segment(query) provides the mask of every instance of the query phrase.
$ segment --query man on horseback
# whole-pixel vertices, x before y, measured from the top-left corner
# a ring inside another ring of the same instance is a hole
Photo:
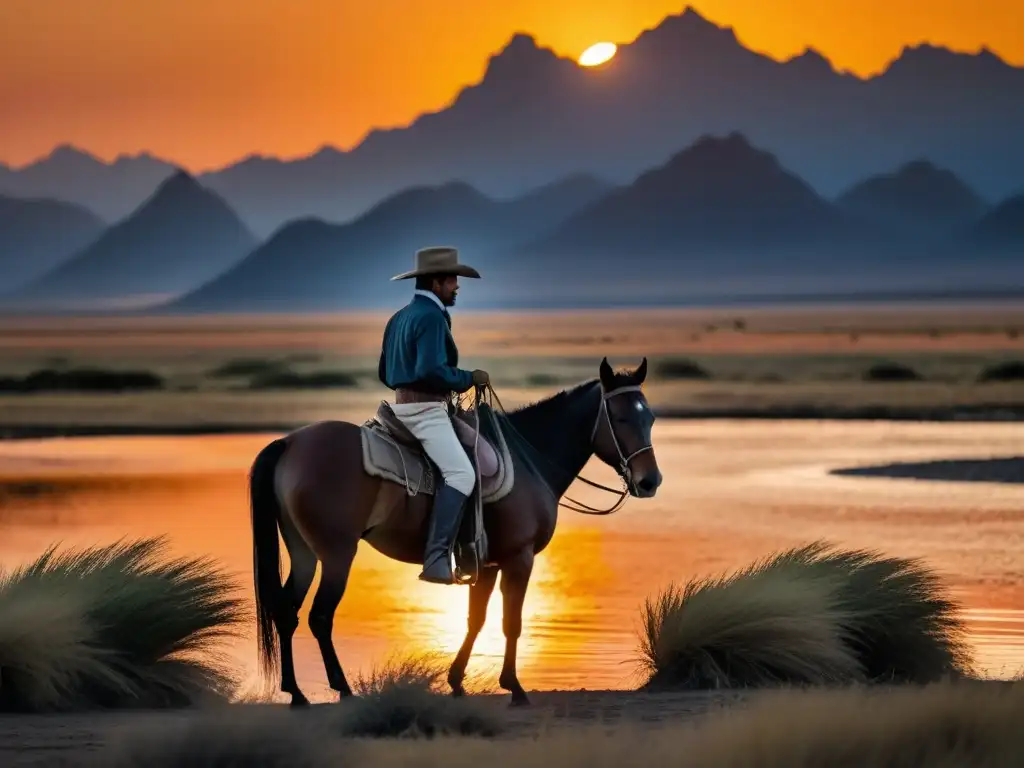
[[[451,332],[451,319],[447,308],[455,305],[459,277],[480,278],[477,270],[459,262],[457,249],[449,247],[423,248],[416,253],[414,269],[390,278],[394,280],[416,278],[413,299],[389,319],[384,332],[378,374],[380,381],[395,392],[395,400],[391,407],[395,415],[421,443],[425,452],[440,470],[443,481],[436,489],[420,579],[432,583],[455,584],[451,564],[451,553],[464,507],[476,483],[475,470],[456,434],[452,421],[452,393],[464,393],[474,386],[480,387],[489,384],[488,374],[481,370],[469,371],[458,367],[458,351]]]

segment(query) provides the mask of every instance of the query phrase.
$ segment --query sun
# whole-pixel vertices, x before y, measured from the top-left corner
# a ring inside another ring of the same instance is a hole
[[[608,42],[599,42],[594,44],[585,50],[578,59],[578,63],[582,66],[589,67],[597,66],[606,62],[613,58],[617,52],[617,47],[614,43]]]

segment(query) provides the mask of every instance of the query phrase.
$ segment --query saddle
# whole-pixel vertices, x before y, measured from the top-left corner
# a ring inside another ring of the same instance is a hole
[[[400,485],[410,497],[421,494],[432,495],[440,479],[439,470],[425,453],[418,439],[402,424],[386,401],[382,401],[374,418],[367,420],[361,427],[364,469],[369,474]],[[474,440],[477,440],[476,459],[481,481],[477,489],[484,504],[496,502],[512,491],[513,476],[511,455],[500,429],[495,429],[500,444],[496,447],[480,433],[478,440],[476,430],[465,412],[459,412],[451,417],[458,438],[472,463]],[[490,414],[481,413],[481,418],[489,418]]]
[[[375,416],[360,426],[364,472],[385,480],[370,516],[364,534],[404,509],[404,498],[422,495],[432,496],[441,480],[440,471],[426,454],[420,443],[395,415],[387,401],[381,401]],[[481,506],[499,501],[512,491],[514,482],[513,460],[509,448],[493,414],[487,404],[479,404],[479,418],[493,426],[494,442],[478,434],[469,414],[461,410],[451,417],[458,438],[474,466],[479,468],[480,479],[464,515],[458,538],[462,551],[473,549],[486,557],[486,544],[482,517],[473,513],[475,498],[479,497]],[[474,462],[474,442],[476,440],[476,457]],[[457,549],[456,562],[461,559]]]

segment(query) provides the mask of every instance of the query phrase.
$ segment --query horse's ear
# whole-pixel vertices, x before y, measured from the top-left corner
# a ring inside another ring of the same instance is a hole
[[[604,357],[600,366],[600,380],[607,390],[612,387],[614,382],[614,372],[607,359],[607,357]]]
[[[644,357],[640,365],[635,371],[634,376],[637,384],[643,384],[646,378],[648,365],[646,356]]]

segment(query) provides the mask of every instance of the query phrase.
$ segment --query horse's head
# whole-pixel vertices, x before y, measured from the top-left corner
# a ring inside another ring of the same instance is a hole
[[[592,438],[595,455],[615,469],[625,481],[631,495],[643,498],[654,496],[662,481],[662,475],[657,464],[651,439],[652,427],[655,419],[641,388],[647,373],[647,361],[645,357],[636,371],[615,373],[605,357],[600,365],[600,381],[602,400]]]

